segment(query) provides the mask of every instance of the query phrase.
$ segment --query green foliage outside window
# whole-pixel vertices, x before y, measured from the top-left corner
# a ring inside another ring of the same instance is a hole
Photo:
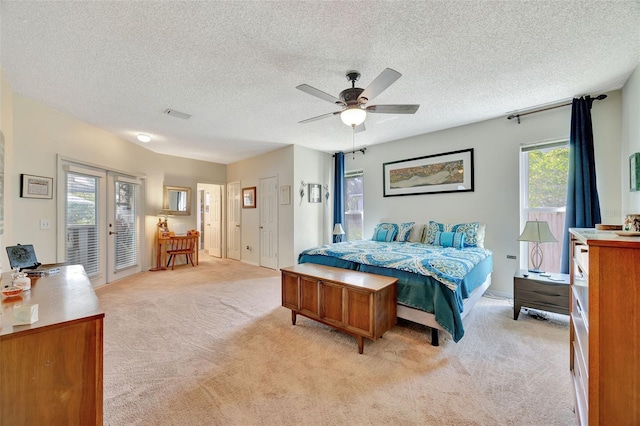
[[[566,203],[566,195],[568,180],[569,156],[569,147],[561,147],[548,150],[536,150],[528,152],[529,170],[529,208],[565,207]]]

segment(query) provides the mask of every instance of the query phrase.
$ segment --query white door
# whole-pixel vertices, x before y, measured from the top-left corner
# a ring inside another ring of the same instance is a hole
[[[240,260],[241,248],[241,192],[240,181],[228,184],[227,198],[228,212],[227,247],[227,257],[236,260]]]
[[[277,191],[277,177],[264,178],[260,180],[260,185],[259,196],[260,200],[258,204],[260,220],[260,266],[273,269],[277,269],[278,265],[278,253],[277,249],[278,245],[277,231],[278,214]]]
[[[222,257],[222,185],[203,185],[204,189],[204,233],[205,249],[208,254],[217,257]]]
[[[141,233],[140,200],[140,181],[137,179],[113,173],[108,173],[107,178],[107,282],[111,282],[141,271],[141,258],[140,237]]]
[[[222,257],[222,222],[221,224],[222,216],[222,186],[218,185],[214,185],[211,193],[210,222],[211,233],[210,234],[210,255],[217,257]]]

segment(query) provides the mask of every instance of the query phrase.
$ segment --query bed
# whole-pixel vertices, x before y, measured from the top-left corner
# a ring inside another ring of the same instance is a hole
[[[445,330],[456,343],[464,336],[463,319],[490,285],[493,266],[491,251],[483,248],[484,230],[477,222],[451,225],[431,221],[428,225],[416,225],[412,222],[398,224],[380,223],[376,228],[372,239],[334,243],[308,249],[300,252],[298,263],[312,263],[394,277],[398,278],[398,317],[425,325],[432,329],[432,345],[438,346],[438,330]]]

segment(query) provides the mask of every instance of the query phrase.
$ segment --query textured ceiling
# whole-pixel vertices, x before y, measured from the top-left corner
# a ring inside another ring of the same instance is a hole
[[[368,104],[420,103],[416,115],[367,114],[366,131],[354,135],[357,148],[506,115],[514,111],[620,88],[640,61],[640,3],[636,1],[418,1],[312,1],[308,2],[126,1],[34,2],[36,1],[0,1],[0,62],[13,91],[138,144],[134,136],[141,131],[154,139],[143,147],[161,153],[228,164],[290,144],[331,152],[352,149],[352,131],[336,116],[300,125],[299,121],[339,109],[334,105],[296,89],[303,82],[335,96],[350,86],[344,73],[354,68],[363,74],[357,86],[364,88],[387,66],[404,75]],[[162,114],[168,108],[191,114],[191,119],[183,120]]]

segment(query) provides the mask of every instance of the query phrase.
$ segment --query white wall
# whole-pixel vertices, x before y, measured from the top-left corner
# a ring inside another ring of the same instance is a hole
[[[278,202],[278,267],[289,266],[293,257],[294,223],[295,190],[296,186],[293,177],[294,151],[293,146],[288,146],[262,155],[228,165],[227,170],[227,182],[241,181],[241,187],[259,187],[259,182],[261,178],[277,177],[278,185],[292,185],[291,204],[283,205]],[[241,260],[258,266],[260,262],[259,215],[261,207],[258,203],[256,209],[242,209],[241,228]]]
[[[640,152],[640,65],[632,74],[625,84],[622,90],[622,149],[620,162],[621,164],[621,182],[623,198],[622,208],[623,216],[627,214],[636,214],[640,213],[640,192],[633,192],[629,191],[629,157],[634,153]]]
[[[36,246],[39,262],[52,263],[65,256],[57,251],[56,242],[57,230],[55,225],[49,230],[39,230],[39,219],[51,219],[52,226],[56,224],[58,195],[54,194],[54,200],[26,199],[19,197],[19,177],[21,173],[52,177],[57,180],[57,155],[114,170],[146,176],[145,219],[145,245],[143,270],[155,265],[154,248],[155,224],[162,206],[163,185],[189,186],[195,191],[197,182],[226,183],[226,166],[224,165],[157,154],[90,125],[49,108],[13,92],[12,116],[11,123],[13,128],[11,168],[6,178],[9,189],[5,202],[5,210],[13,220],[5,225],[11,231],[6,233],[3,244],[32,243]],[[196,197],[192,191],[191,216],[169,218],[169,227],[173,221],[185,222],[190,228],[196,228]],[[3,255],[3,265],[7,265],[6,255]],[[1,128],[5,129],[4,114]]]
[[[379,220],[411,221],[426,223],[431,220],[447,223],[478,221],[487,225],[485,246],[494,252],[494,269],[492,289],[496,294],[512,295],[513,272],[519,268],[520,260],[508,260],[507,255],[519,255],[520,247],[517,239],[520,233],[519,200],[519,148],[521,144],[569,138],[571,107],[564,107],[523,117],[520,124],[504,117],[369,147],[365,155],[345,156],[345,170],[364,169],[364,236],[370,236]],[[435,194],[383,198],[382,164],[387,162],[459,150],[474,148],[475,192]],[[592,110],[596,156],[596,165],[602,212],[609,211],[613,216],[602,217],[604,223],[620,223],[620,196],[619,173],[620,139],[620,92],[611,92],[606,100],[595,102]]]
[[[332,202],[333,198],[331,194],[333,190],[332,165],[332,155],[302,147],[295,147],[295,154],[293,195],[295,226],[295,240],[293,244],[294,256],[288,266],[297,263],[297,256],[302,250],[331,242],[333,206]],[[320,184],[322,188],[322,203],[308,203],[308,185],[304,189],[304,197],[300,198],[300,190],[302,180],[307,184]],[[325,198],[325,184],[329,186],[330,198],[328,203]]]

